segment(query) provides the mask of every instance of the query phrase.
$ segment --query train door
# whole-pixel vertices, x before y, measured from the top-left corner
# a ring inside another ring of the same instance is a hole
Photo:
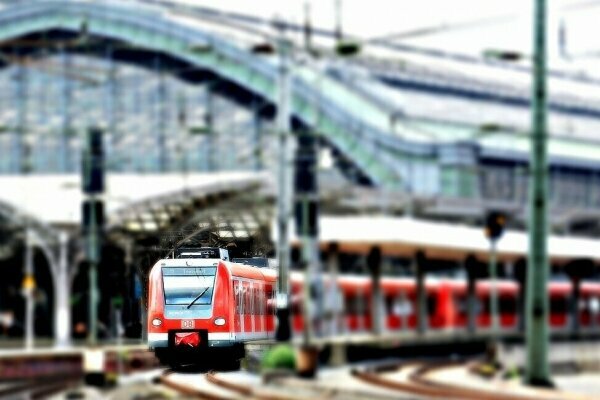
[[[450,285],[444,283],[440,283],[438,290],[427,295],[427,307],[430,318],[430,326],[434,328],[450,329],[455,326],[456,310],[452,289]]]
[[[263,311],[262,313],[263,305],[263,301],[264,291],[262,282],[257,281],[253,283],[253,301],[254,305],[253,309],[254,331],[255,335],[262,338],[264,334],[264,330]]]
[[[243,331],[242,324],[242,308],[243,300],[242,291],[243,289],[240,281],[236,279],[233,280],[234,292],[235,308],[234,323],[234,329],[237,334]]]
[[[266,310],[265,314],[266,320],[266,328],[269,333],[272,334],[275,332],[276,298],[276,293],[272,284],[267,284],[265,293],[266,305]]]
[[[292,331],[298,334],[302,332],[304,327],[303,303],[304,295],[304,289],[303,284],[297,282],[293,282],[292,285],[291,308],[292,326]]]
[[[501,329],[517,329],[517,293],[508,293],[506,294],[500,294],[499,299],[500,326]]]
[[[393,330],[408,329],[408,319],[412,312],[413,311],[412,306],[404,290],[400,290],[395,296],[392,294],[386,297],[386,304],[387,326],[389,330]]]
[[[242,281],[243,293],[243,306],[242,310],[243,320],[243,331],[246,336],[250,336],[253,331],[252,306],[253,304],[251,295],[251,282],[247,281]]]
[[[569,317],[569,304],[570,298],[560,293],[556,294],[550,293],[550,316],[549,320],[550,326],[553,330],[562,330],[567,329],[569,325],[568,321]]]
[[[588,300],[588,307],[590,314],[591,319],[590,324],[592,330],[597,330],[600,325],[600,295],[591,294]]]
[[[359,286],[355,293],[348,293],[345,303],[346,315],[346,325],[349,331],[364,331],[367,327],[367,322],[365,314],[367,309],[366,298],[363,290]]]

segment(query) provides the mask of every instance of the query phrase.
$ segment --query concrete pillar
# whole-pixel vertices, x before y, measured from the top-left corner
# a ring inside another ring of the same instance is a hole
[[[580,322],[579,313],[579,303],[581,299],[581,281],[580,277],[576,276],[572,276],[571,280],[572,284],[572,295],[570,304],[571,328],[572,333],[579,334],[581,326]]]
[[[277,286],[277,321],[276,340],[281,341],[287,341],[291,338],[289,300],[289,272],[290,260],[289,227],[288,221],[291,213],[293,194],[292,180],[294,168],[293,161],[294,147],[291,132],[291,73],[289,59],[290,48],[285,38],[285,30],[280,26],[278,36],[279,69],[277,91],[277,202],[277,225],[278,229],[277,246],[277,255],[279,270]]]
[[[372,324],[371,329],[373,334],[380,335],[383,331],[384,326],[383,322],[384,322],[382,310],[383,298],[381,287],[381,251],[379,247],[375,246],[370,251],[367,257],[367,265],[371,275],[371,283],[372,287],[371,294],[371,306]]]
[[[344,332],[344,300],[340,293],[337,281],[340,267],[339,254],[339,248],[337,243],[333,242],[328,246],[327,255],[327,269],[329,276],[329,282],[325,306],[329,311],[328,315],[329,321],[324,321],[328,326],[328,334],[332,339]],[[346,352],[346,345],[343,343],[331,343],[331,352],[329,362],[329,366],[340,366],[345,365],[347,361]]]
[[[477,298],[476,293],[477,261],[474,256],[470,255],[465,261],[464,264],[467,274],[467,322],[468,332],[475,335],[477,322]]]
[[[333,367],[342,366],[347,363],[347,346],[342,343],[333,343],[331,346],[331,352],[329,361],[329,365]]]
[[[55,311],[54,315],[55,321],[55,346],[61,348],[69,347],[71,344],[71,310],[69,301],[70,297],[70,280],[68,264],[68,234],[65,232],[60,232],[59,237],[59,257],[55,279]]]
[[[519,294],[517,299],[518,321],[518,330],[521,334],[525,332],[525,325],[526,321],[525,316],[525,310],[526,288],[527,288],[526,281],[526,260],[522,258],[517,261],[514,266],[514,274],[515,278],[519,283]]]
[[[413,266],[416,280],[416,301],[417,323],[417,330],[419,334],[422,334],[426,331],[428,323],[427,318],[427,295],[425,285],[425,278],[426,258],[423,252],[420,251],[416,254]]]
[[[338,243],[331,243],[328,248],[327,255],[327,269],[329,276],[329,282],[325,306],[329,312],[326,313],[327,317],[330,321],[324,321],[329,328],[327,333],[331,336],[334,336],[340,333],[341,329],[340,323],[343,317],[343,298],[340,298],[339,293],[339,287],[337,283],[339,268],[339,262]]]

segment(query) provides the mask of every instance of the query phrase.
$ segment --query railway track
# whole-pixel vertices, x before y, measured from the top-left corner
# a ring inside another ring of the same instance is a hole
[[[445,369],[466,368],[469,373],[473,369],[460,362],[428,362],[418,364],[414,363],[400,364],[395,367],[391,366],[366,370],[352,370],[352,375],[357,378],[373,385],[417,396],[421,398],[436,399],[440,398],[451,399],[478,400],[482,399],[491,400],[533,400],[548,399],[559,400],[592,399],[587,397],[546,389],[538,389],[527,387],[513,387],[489,384],[486,388],[452,382],[434,377]]]
[[[225,374],[212,372],[195,374],[181,374],[168,370],[160,376],[159,383],[185,397],[212,400],[255,399],[260,400],[335,400],[339,399],[348,400],[436,399],[487,400],[560,400],[583,400],[592,398],[546,389],[537,389],[499,380],[485,380],[473,373],[474,363],[456,362],[424,362],[389,363],[357,369],[323,372],[317,380],[307,380],[285,375],[275,376],[265,382],[258,376],[242,373]]]
[[[11,384],[0,389],[0,399],[43,399],[55,394],[76,386],[81,383],[80,380],[71,380],[50,381],[48,380],[28,380]]]
[[[395,400],[397,396],[390,395],[386,396],[368,391],[353,390],[320,386],[311,381],[285,376],[272,379],[266,384],[258,379],[253,384],[236,381],[230,377],[226,378],[220,374],[212,372],[201,374],[200,379],[204,381],[201,386],[190,384],[189,380],[185,381],[173,379],[174,373],[168,370],[160,378],[160,383],[179,394],[191,398],[196,398],[208,400],[225,400],[244,399],[267,400],[362,400],[366,399],[373,400]]]

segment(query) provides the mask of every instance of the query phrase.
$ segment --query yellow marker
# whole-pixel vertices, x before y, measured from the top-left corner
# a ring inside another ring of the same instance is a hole
[[[24,277],[22,285],[24,289],[33,289],[36,287],[36,283],[34,278],[33,275],[28,275]]]

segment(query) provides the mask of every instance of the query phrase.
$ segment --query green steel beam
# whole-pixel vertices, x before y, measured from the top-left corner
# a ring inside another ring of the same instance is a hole
[[[526,317],[526,364],[525,379],[526,383],[538,386],[551,386],[548,358],[548,301],[547,284],[549,269],[547,250],[548,217],[547,213],[548,187],[547,138],[547,97],[546,74],[546,0],[535,0],[534,25],[534,55],[532,97],[532,127],[530,168],[531,174],[529,200],[529,253],[527,266]]]
[[[19,19],[0,25],[0,42],[34,32],[38,32],[54,28],[78,31],[85,22],[89,34],[121,39],[135,46],[166,52],[203,68],[209,69],[240,85],[260,94],[269,101],[275,101],[276,92],[275,81],[263,75],[248,65],[230,57],[227,53],[218,48],[208,52],[198,52],[182,39],[170,35],[166,32],[157,33],[141,26],[114,20],[97,10],[84,13],[62,8],[59,4],[55,10],[26,19]],[[293,113],[305,121],[315,121],[314,116],[320,114],[320,122],[314,129],[320,132],[350,158],[377,184],[392,187],[398,186],[397,179],[387,165],[381,161],[377,154],[372,154],[367,151],[365,146],[353,146],[356,139],[352,133],[345,131],[345,127],[338,121],[321,112],[318,105],[304,100],[296,93],[292,103]],[[343,99],[336,103],[346,107],[347,111],[355,115],[359,109],[361,117],[369,116],[368,122],[378,123],[388,119],[387,115],[362,98],[329,79],[323,78],[328,83],[327,91],[334,93],[336,98]],[[298,76],[307,82],[313,72],[299,71]]]

